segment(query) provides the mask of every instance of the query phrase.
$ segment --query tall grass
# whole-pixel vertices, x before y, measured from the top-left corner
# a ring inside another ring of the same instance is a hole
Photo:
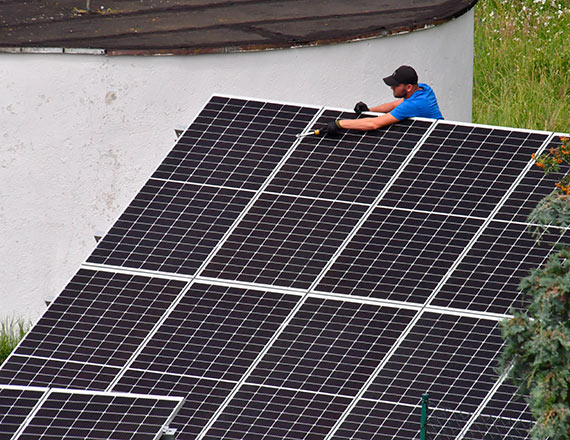
[[[13,319],[6,319],[0,323],[0,363],[1,365],[4,361],[13,350],[26,333],[30,326],[26,321]]]
[[[564,132],[570,132],[570,0],[480,0],[475,7],[473,121],[478,123]]]

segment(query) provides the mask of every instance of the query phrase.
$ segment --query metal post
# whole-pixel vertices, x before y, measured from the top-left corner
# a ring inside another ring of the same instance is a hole
[[[426,440],[427,438],[427,418],[428,410],[429,394],[425,392],[422,396],[421,422],[420,436],[420,440]]]

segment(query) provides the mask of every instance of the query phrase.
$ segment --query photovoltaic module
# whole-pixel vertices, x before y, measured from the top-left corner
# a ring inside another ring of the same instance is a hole
[[[430,393],[430,438],[467,440],[503,438],[526,439],[533,420],[524,401],[517,398],[514,386],[495,372],[502,345],[499,323],[513,307],[525,307],[517,283],[546,260],[553,248],[538,245],[528,233],[526,218],[538,200],[552,191],[554,182],[532,167],[531,156],[559,143],[559,134],[426,119],[407,120],[372,132],[345,131],[338,137],[297,136],[336,118],[353,118],[355,114],[342,110],[226,96],[213,96],[28,335],[0,368],[0,439],[55,438],[159,438],[167,427],[175,429],[175,439],[376,440],[418,438],[422,393]]]

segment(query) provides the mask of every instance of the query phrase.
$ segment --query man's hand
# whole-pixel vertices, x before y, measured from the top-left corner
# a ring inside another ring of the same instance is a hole
[[[315,135],[320,136],[324,136],[335,137],[339,134],[339,130],[342,128],[338,120],[334,120],[328,122],[327,126],[319,128],[315,130],[314,131]]]
[[[354,111],[358,117],[359,115],[360,117],[361,113],[370,111],[368,107],[364,102],[360,101],[355,105],[354,110]]]

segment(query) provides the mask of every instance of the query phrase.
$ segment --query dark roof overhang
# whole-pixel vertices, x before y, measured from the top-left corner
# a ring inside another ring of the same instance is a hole
[[[8,0],[0,3],[0,50],[11,51],[56,48],[75,49],[68,52],[99,50],[91,53],[142,55],[219,53],[276,49],[319,45],[353,41],[408,32],[434,26],[462,15],[474,6],[478,0],[362,0],[356,1],[332,0],[128,0],[90,1],[90,11],[78,9],[78,5],[86,5],[83,1],[61,0],[55,2]]]

